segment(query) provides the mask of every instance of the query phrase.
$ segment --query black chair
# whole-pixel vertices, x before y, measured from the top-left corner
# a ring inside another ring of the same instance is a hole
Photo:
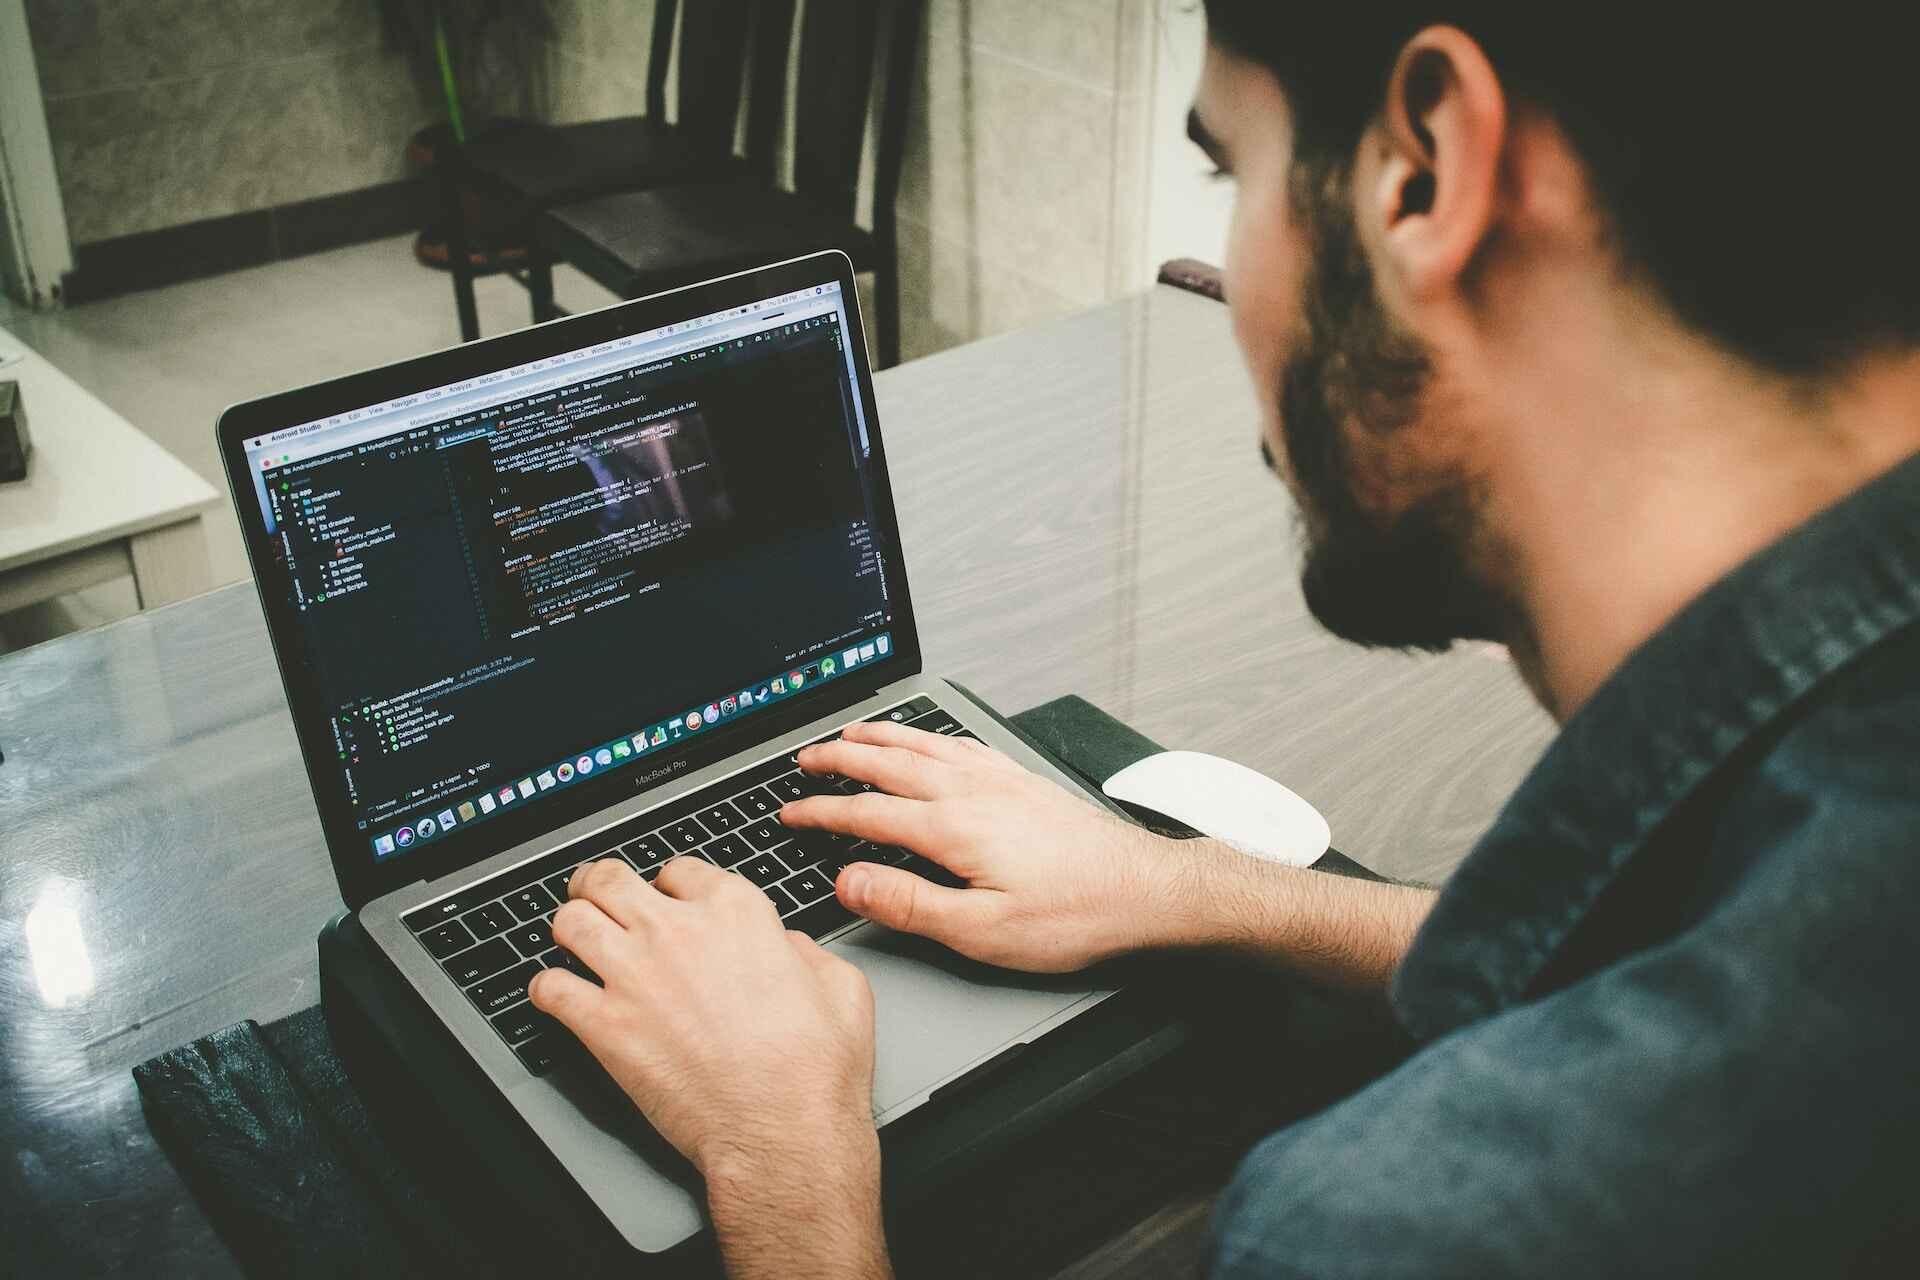
[[[480,272],[471,256],[472,236],[466,210],[468,193],[506,205],[509,224],[529,225],[538,212],[557,205],[661,184],[744,177],[769,170],[781,83],[747,84],[749,31],[757,32],[752,43],[771,42],[784,50],[791,37],[792,0],[763,5],[755,0],[696,0],[680,16],[678,0],[656,0],[645,91],[646,115],[566,125],[519,124],[461,147],[449,146],[436,167],[462,341],[479,336],[473,282]],[[666,122],[666,83],[678,16],[681,73],[677,92],[678,122]],[[755,103],[749,114],[746,156],[735,155],[735,139],[743,102]],[[779,70],[776,60],[762,60],[770,75]]]
[[[1223,277],[1218,267],[1191,257],[1168,260],[1159,267],[1157,282],[1202,295],[1218,302],[1225,302]]]
[[[782,189],[767,171],[713,181],[658,186],[557,207],[538,217],[528,270],[536,323],[553,317],[551,264],[566,261],[625,299],[826,248],[846,250],[857,270],[875,273],[879,364],[889,366],[899,360],[900,312],[895,204],[904,150],[907,108],[921,28],[923,0],[809,0],[800,23],[795,81],[793,190]],[[861,159],[869,128],[878,128],[872,229],[857,225],[855,206]],[[787,60],[778,56],[779,76],[771,76],[762,62],[786,51],[771,40],[755,40],[753,81],[786,84]],[[875,74],[882,76],[879,109],[871,111]]]

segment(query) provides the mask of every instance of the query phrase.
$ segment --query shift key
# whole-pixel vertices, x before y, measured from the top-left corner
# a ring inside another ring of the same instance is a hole
[[[483,1014],[492,1015],[526,997],[528,984],[534,975],[541,971],[541,965],[536,961],[529,961],[469,988],[468,993]]]

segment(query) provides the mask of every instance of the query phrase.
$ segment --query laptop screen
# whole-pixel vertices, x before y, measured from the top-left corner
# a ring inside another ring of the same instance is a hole
[[[262,587],[291,609],[354,824],[375,861],[396,859],[615,771],[643,769],[651,758],[894,655],[887,561],[876,544],[871,450],[840,283],[802,288],[243,440],[269,556],[257,565]]]

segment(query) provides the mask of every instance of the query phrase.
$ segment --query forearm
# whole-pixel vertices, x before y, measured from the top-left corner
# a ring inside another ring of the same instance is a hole
[[[1274,962],[1322,981],[1353,987],[1385,987],[1435,900],[1431,890],[1350,878],[1256,859],[1212,840],[1175,841],[1176,853],[1161,863],[1166,873],[1150,891],[1143,941],[1147,948],[1231,951]]]
[[[880,1156],[876,1134],[870,1128],[849,1138],[830,1137],[803,1154],[784,1159],[745,1159],[719,1163],[707,1173],[709,1212],[727,1276],[732,1280],[890,1280],[892,1273],[886,1250],[881,1213]]]

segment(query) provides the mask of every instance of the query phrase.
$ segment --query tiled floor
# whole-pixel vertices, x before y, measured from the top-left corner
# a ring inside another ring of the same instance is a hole
[[[459,338],[448,277],[414,263],[410,237],[398,237],[40,315],[11,309],[0,300],[0,323],[219,488],[226,489],[212,435],[221,410],[237,401],[449,346]],[[134,611],[131,582],[113,583],[0,620],[0,652]],[[477,289],[482,333],[497,334],[528,323],[527,296],[517,284],[503,277],[481,280]],[[207,522],[213,581],[222,584],[247,576],[245,556],[231,506],[224,504]],[[569,267],[556,270],[556,299],[576,313],[617,299]]]

